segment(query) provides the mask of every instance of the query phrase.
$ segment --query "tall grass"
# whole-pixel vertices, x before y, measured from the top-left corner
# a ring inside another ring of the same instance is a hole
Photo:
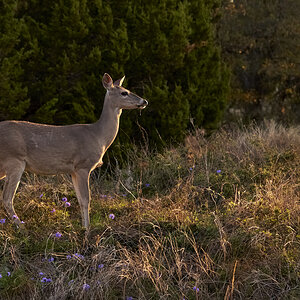
[[[92,193],[91,230],[87,236],[82,229],[78,204],[69,178],[61,176],[44,178],[26,174],[16,196],[15,205],[21,219],[25,221],[25,230],[18,230],[8,221],[0,225],[0,299],[210,299],[299,299],[300,295],[300,132],[300,127],[286,128],[271,122],[263,126],[253,126],[245,129],[221,130],[206,140],[201,129],[187,136],[184,144],[168,148],[162,153],[150,153],[149,149],[132,151],[129,155],[128,164],[123,169],[115,168],[113,174],[94,173],[91,184]],[[72,205],[66,208],[62,200],[65,196]],[[0,218],[5,218],[2,205]],[[60,232],[62,236],[56,237],[55,232]],[[112,213],[116,218],[110,219]]]

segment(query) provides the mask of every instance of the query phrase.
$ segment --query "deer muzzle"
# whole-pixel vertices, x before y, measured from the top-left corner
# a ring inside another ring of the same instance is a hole
[[[141,99],[140,103],[137,105],[138,108],[143,109],[148,105],[148,101],[144,99]]]

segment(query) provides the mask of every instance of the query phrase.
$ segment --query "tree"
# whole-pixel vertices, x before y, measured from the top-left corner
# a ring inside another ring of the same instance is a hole
[[[291,0],[259,1],[235,0],[233,4],[224,3],[224,13],[219,28],[218,38],[221,44],[225,58],[232,67],[233,72],[232,89],[233,106],[242,108],[250,119],[274,118],[280,121],[289,122],[300,122],[300,99],[299,95],[300,87],[300,54],[299,50],[300,40],[300,21],[299,16],[300,2]]]
[[[211,129],[216,128],[220,123],[225,106],[229,89],[229,72],[221,61],[220,52],[215,43],[214,16],[218,1],[177,1],[165,0],[161,1],[130,1],[126,4],[127,12],[123,16],[127,21],[128,38],[131,43],[130,58],[125,67],[132,76],[129,81],[130,86],[136,87],[136,91],[142,91],[151,103],[144,113],[145,117],[140,124],[149,130],[150,139],[158,142],[172,139],[179,141],[183,138],[185,131],[188,127],[192,117],[195,125]]]
[[[21,43],[22,35],[24,34],[26,25],[23,19],[19,19],[16,14],[17,5],[15,1],[5,0],[1,0],[0,5],[0,11],[1,9],[0,22],[1,25],[0,30],[0,119],[15,118],[17,119],[22,117],[25,113],[29,106],[30,100],[27,94],[28,90],[23,81],[24,79],[24,72],[22,65],[30,53],[20,45]]]
[[[215,16],[219,2],[215,0],[192,0],[188,1],[172,0],[133,1],[99,0],[86,1],[78,0],[42,1],[42,6],[40,0],[30,1],[19,1],[13,10],[16,17],[16,22],[22,22],[25,29],[21,31],[16,43],[11,45],[11,51],[6,53],[3,59],[10,59],[19,66],[18,74],[13,75],[18,69],[11,67],[8,81],[11,85],[13,80],[23,88],[23,98],[27,106],[16,117],[45,123],[62,124],[93,122],[100,116],[105,90],[100,86],[102,73],[109,72],[116,79],[126,74],[126,85],[132,90],[149,100],[150,104],[139,119],[137,112],[125,112],[121,120],[121,130],[120,138],[123,143],[132,143],[132,136],[137,141],[141,140],[140,125],[147,130],[149,139],[152,143],[163,144],[169,141],[182,141],[192,118],[195,125],[211,129],[216,128],[221,121],[227,97],[229,85],[229,73],[222,62],[219,49],[215,43]],[[10,16],[7,10],[4,17],[8,20]],[[8,113],[5,117],[11,118],[14,114]],[[14,35],[10,30],[7,35]],[[17,97],[20,102],[22,97]]]

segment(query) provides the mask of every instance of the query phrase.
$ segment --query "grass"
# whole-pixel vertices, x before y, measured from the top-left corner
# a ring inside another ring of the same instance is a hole
[[[130,152],[128,163],[123,169],[115,168],[113,174],[94,173],[92,177],[91,230],[88,237],[82,229],[78,204],[69,178],[61,176],[43,178],[26,174],[15,197],[15,206],[20,218],[25,221],[25,230],[18,230],[7,220],[0,228],[0,299],[300,299],[300,127],[286,128],[270,122],[264,126],[253,126],[246,129],[221,130],[206,140],[201,129],[187,136],[183,144],[166,150],[162,153],[152,153],[148,150]],[[64,207],[63,197],[67,197],[71,207]],[[1,203],[0,219],[6,217]],[[110,219],[109,214],[114,214],[116,218]],[[54,236],[58,231],[62,237]]]

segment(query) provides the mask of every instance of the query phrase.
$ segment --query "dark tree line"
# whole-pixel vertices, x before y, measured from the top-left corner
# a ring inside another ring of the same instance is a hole
[[[110,0],[59,0],[0,0],[0,19],[0,119],[20,119],[53,124],[64,124],[94,122],[100,116],[105,92],[101,85],[101,77],[106,71],[116,79],[126,75],[125,86],[149,100],[150,106],[143,112],[140,118],[137,112],[123,113],[120,138],[125,142],[129,142],[134,137],[139,141],[140,131],[138,124],[146,129],[149,140],[159,143],[171,140],[181,141],[192,119],[195,126],[211,129],[216,128],[222,119],[229,90],[229,74],[220,57],[220,51],[215,42],[215,25],[217,10],[220,5],[218,0],[192,0],[188,1],[170,0],[151,1],[131,0],[118,1]]]

